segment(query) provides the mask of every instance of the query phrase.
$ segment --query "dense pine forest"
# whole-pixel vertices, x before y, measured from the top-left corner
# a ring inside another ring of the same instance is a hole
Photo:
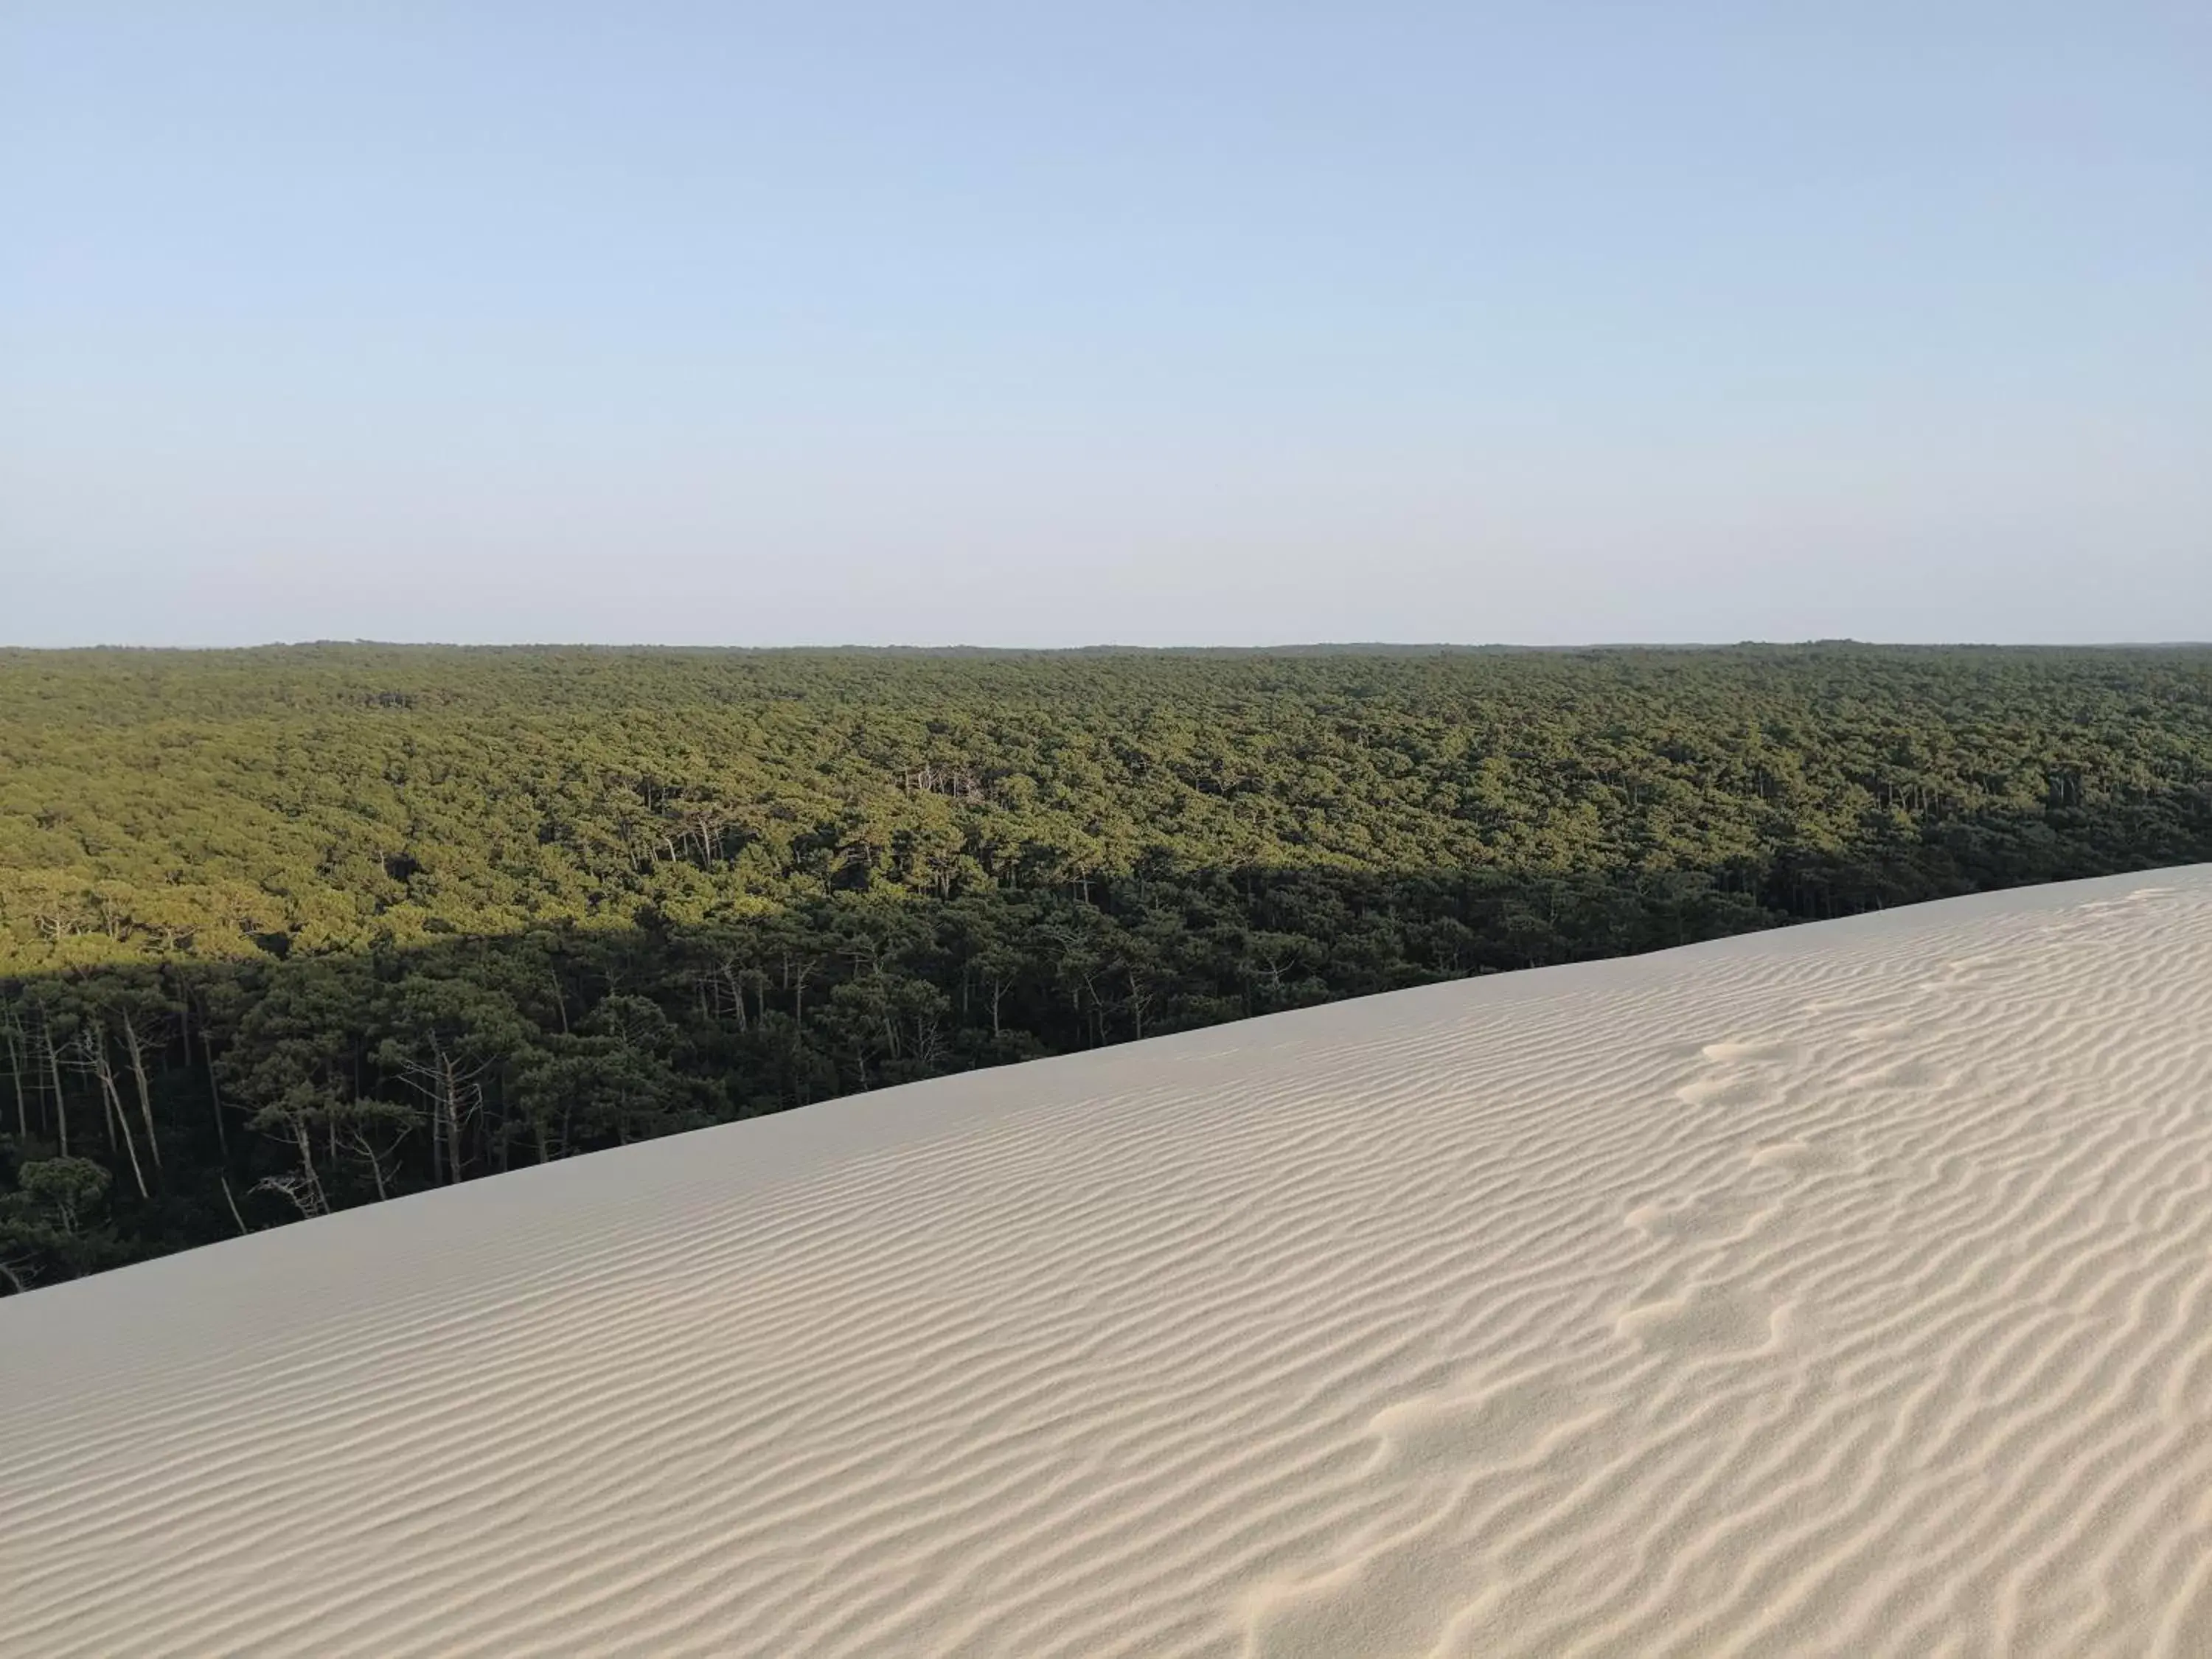
[[[1899,649],[1827,645],[1690,651],[939,653],[300,647],[232,653],[0,653],[0,1291],[21,1289],[338,1207],[866,1089],[1443,979],[1588,959],[1993,887],[2212,859],[2212,651]]]

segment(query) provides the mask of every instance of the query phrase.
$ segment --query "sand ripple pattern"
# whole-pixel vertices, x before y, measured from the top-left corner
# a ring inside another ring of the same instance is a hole
[[[1441,987],[848,1101],[362,1211],[0,1303],[0,1652],[24,1656],[153,1654],[973,1656],[1346,1659],[1346,1656],[2175,1655],[2212,1653],[2212,866],[1977,898],[1620,962]]]

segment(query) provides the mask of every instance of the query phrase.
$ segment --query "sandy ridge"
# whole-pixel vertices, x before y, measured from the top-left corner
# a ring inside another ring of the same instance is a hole
[[[194,1652],[1188,1655],[2192,1654],[2212,1645],[2212,867],[1964,900],[1620,962],[1441,987],[866,1097],[424,1196],[0,1303],[0,1650],[22,1654]]]

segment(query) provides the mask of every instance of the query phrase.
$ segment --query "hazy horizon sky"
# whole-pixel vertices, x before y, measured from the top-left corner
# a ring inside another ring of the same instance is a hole
[[[287,639],[1031,645],[1856,638],[2069,641],[2212,638],[2212,9],[2197,4],[1515,5],[299,6],[23,0],[0,23],[0,645],[233,644]]]

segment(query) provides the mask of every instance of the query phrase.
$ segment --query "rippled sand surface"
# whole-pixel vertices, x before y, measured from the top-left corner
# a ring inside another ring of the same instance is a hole
[[[1958,901],[1639,958],[1430,988],[866,1097],[410,1199],[0,1302],[0,1652],[53,1654],[1266,1656],[2174,1655],[2212,1653],[2212,866]]]

